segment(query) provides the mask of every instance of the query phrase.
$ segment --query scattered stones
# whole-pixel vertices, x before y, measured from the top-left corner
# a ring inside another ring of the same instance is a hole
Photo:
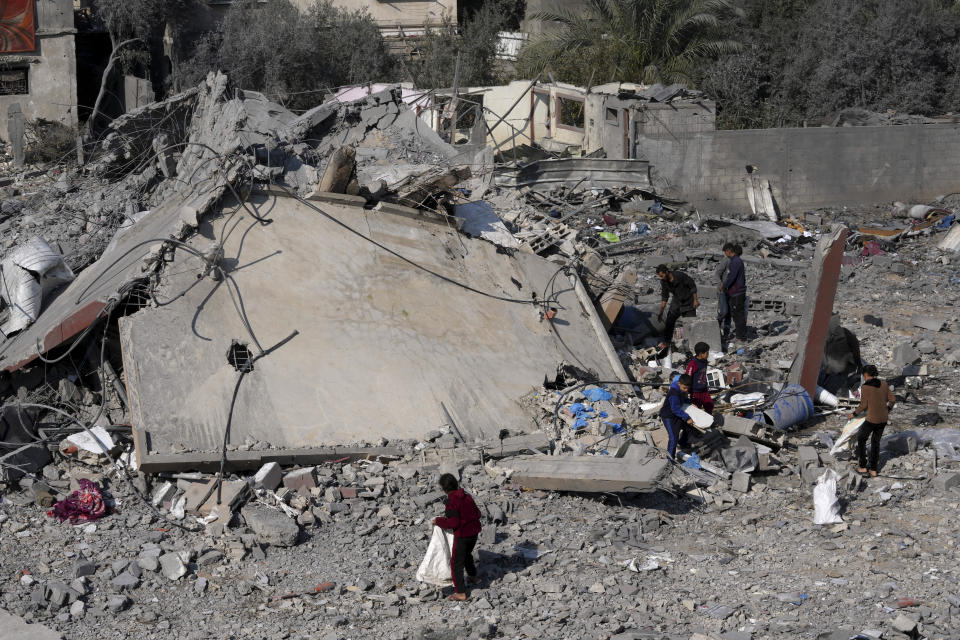
[[[247,525],[255,535],[258,542],[274,546],[286,547],[295,545],[299,536],[300,528],[294,520],[279,511],[255,505],[248,505],[242,509],[243,518]]]

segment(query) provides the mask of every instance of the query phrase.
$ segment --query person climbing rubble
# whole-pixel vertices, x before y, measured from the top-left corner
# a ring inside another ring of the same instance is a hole
[[[661,282],[661,306],[657,319],[662,319],[669,300],[670,306],[666,316],[662,347],[668,346],[672,343],[676,323],[680,317],[695,317],[699,302],[697,294],[697,287],[693,279],[684,272],[677,270],[672,271],[664,264],[656,266],[656,273]]]
[[[727,275],[720,288],[720,293],[725,295],[729,317],[733,320],[735,340],[742,341],[746,339],[746,292],[745,268],[742,258],[742,247],[728,243],[723,247],[724,255],[729,261]],[[721,323],[721,328],[725,324],[729,329],[729,322],[725,317]],[[729,336],[728,332],[722,337],[726,340]]]
[[[688,440],[687,425],[693,426],[694,422],[685,409],[690,403],[688,394],[690,390],[692,381],[690,375],[682,374],[672,383],[661,408],[659,414],[668,432],[668,456],[672,459],[676,459],[677,446],[687,446]]]
[[[455,593],[449,596],[448,600],[463,601],[468,600],[464,580],[464,569],[473,582],[477,577],[477,571],[473,557],[473,551],[476,545],[478,536],[482,528],[480,519],[481,514],[472,497],[466,491],[459,487],[459,482],[452,474],[446,473],[441,475],[438,482],[441,489],[447,494],[444,516],[433,519],[434,526],[453,531],[454,541],[451,551],[451,570]]]
[[[878,377],[878,368],[874,365],[866,365],[863,369],[864,382],[861,388],[861,402],[849,416],[852,420],[858,413],[866,412],[866,419],[858,433],[856,447],[858,462],[857,472],[863,475],[878,476],[879,452],[882,434],[889,417],[889,412],[895,405],[896,399],[886,382]],[[869,467],[866,454],[866,442],[869,436],[871,440]]]
[[[690,359],[685,368],[685,374],[691,377],[690,397],[691,403],[709,414],[713,415],[714,402],[709,390],[707,379],[708,358],[710,346],[703,342],[698,342],[694,348],[694,357]]]

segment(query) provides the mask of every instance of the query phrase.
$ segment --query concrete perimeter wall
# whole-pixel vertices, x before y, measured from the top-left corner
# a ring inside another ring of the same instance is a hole
[[[703,210],[742,211],[749,208],[743,179],[748,165],[755,165],[762,177],[770,180],[780,209],[789,212],[824,206],[891,201],[922,202],[950,192],[960,191],[960,124],[874,127],[812,128],[696,132],[682,130],[636,131],[636,157],[650,160],[662,181],[661,187],[669,185]]]

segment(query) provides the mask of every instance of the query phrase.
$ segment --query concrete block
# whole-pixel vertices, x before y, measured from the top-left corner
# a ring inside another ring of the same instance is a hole
[[[921,357],[920,353],[913,345],[908,342],[903,342],[895,347],[893,351],[893,366],[899,369],[916,363]]]
[[[269,491],[275,490],[280,484],[283,479],[282,471],[279,465],[275,462],[270,462],[263,465],[254,476],[254,487],[265,489]]]
[[[241,511],[247,525],[254,533],[257,542],[277,546],[293,546],[297,541],[300,529],[296,522],[280,511],[256,505],[248,505]]]
[[[944,321],[930,316],[920,315],[912,316],[912,325],[915,327],[926,329],[931,331],[938,332],[942,330],[944,325]]]
[[[820,476],[826,471],[826,467],[810,465],[811,466],[801,467],[801,476],[804,483],[808,485],[815,485]]]
[[[237,480],[223,483],[219,489],[220,495],[220,506],[225,508],[218,510],[222,516],[226,516],[232,507],[236,506],[247,493],[249,486],[245,480]],[[215,488],[211,493],[210,497],[202,504],[198,508],[199,513],[203,516],[209,515],[218,507],[217,492]]]
[[[800,446],[798,449],[799,464],[802,469],[809,466],[820,467],[820,459],[817,450],[811,446]]]
[[[184,508],[187,513],[198,514],[201,506],[205,503],[214,490],[216,479],[212,479],[207,482],[192,483],[186,487],[184,495],[185,501]]]
[[[960,485],[960,473],[940,473],[933,478],[933,483],[936,488],[944,491],[952,489]]]
[[[358,489],[353,487],[340,487],[339,489],[342,499],[352,499],[357,498],[358,494]]]
[[[707,343],[712,351],[719,351],[721,347],[721,337],[719,323],[714,319],[700,320],[689,323],[688,327],[685,331],[688,345],[692,352],[694,345],[698,342],[703,342]]]
[[[733,473],[731,488],[735,491],[745,493],[749,491],[751,478],[748,473],[738,471]]]
[[[307,492],[311,489],[317,486],[317,484],[314,467],[310,467],[297,470],[287,473],[283,478],[283,485],[288,489]]]

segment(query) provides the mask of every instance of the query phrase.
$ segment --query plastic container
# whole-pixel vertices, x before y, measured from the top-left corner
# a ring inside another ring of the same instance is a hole
[[[771,407],[763,412],[767,423],[781,430],[788,430],[801,424],[814,416],[814,403],[810,396],[802,386],[792,383],[784,388]]]
[[[820,404],[836,408],[839,404],[837,396],[823,388],[818,386],[816,390],[816,402]]]

